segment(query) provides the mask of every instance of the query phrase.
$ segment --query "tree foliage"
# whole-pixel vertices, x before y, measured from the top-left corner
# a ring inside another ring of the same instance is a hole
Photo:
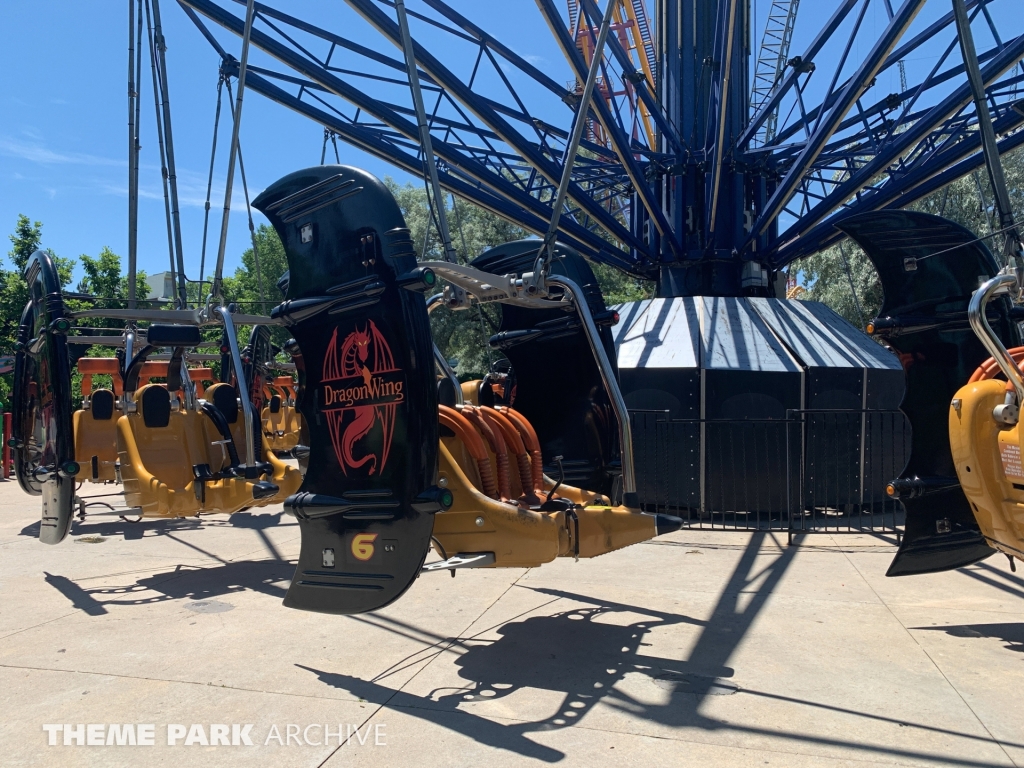
[[[883,294],[877,273],[867,256],[851,240],[847,240],[800,261],[791,268],[799,271],[806,292],[800,297],[823,302],[856,326],[861,327],[880,310]],[[994,209],[994,196],[985,171],[979,170],[952,183],[914,204],[911,209],[942,216],[962,225],[980,237],[991,235],[999,228]],[[1001,157],[1014,213],[1024,211],[1024,151],[1019,150]],[[1002,238],[994,237],[983,241],[994,251],[998,251]],[[857,301],[851,289],[851,277]],[[850,270],[844,265],[844,254]],[[997,263],[1002,257],[996,252]],[[858,313],[857,300],[862,311]]]
[[[497,331],[500,320],[500,309],[494,305],[454,312],[441,308],[433,313],[431,323],[434,340],[447,359],[458,361],[456,368],[460,379],[466,380],[480,377],[489,370],[491,361],[501,355],[490,350],[486,340]],[[467,263],[492,247],[531,236],[528,231],[470,202],[448,196],[445,203],[453,245],[460,261]],[[419,259],[434,260],[443,259],[443,249],[437,234],[437,228],[429,211],[425,188],[411,184],[399,185],[389,178],[384,181],[395,197],[410,230]],[[610,305],[652,296],[651,284],[630,277],[611,267],[594,263],[593,267],[606,301]]]

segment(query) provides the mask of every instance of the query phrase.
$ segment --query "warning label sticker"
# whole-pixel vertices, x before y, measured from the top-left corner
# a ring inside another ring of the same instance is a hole
[[[1022,466],[1021,453],[1020,446],[1015,443],[1002,443],[1000,446],[1000,453],[1004,473],[1007,477],[1024,478],[1024,466]]]

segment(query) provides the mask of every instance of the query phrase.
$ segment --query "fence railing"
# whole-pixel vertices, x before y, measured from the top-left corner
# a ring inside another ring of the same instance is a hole
[[[789,410],[785,419],[712,420],[708,419],[672,419],[666,411],[631,411],[638,497],[647,511],[662,511],[682,517],[688,527],[711,529],[901,533],[903,521],[902,507],[885,493],[885,485],[900,474],[909,456],[911,438],[909,422],[901,411],[857,410]]]

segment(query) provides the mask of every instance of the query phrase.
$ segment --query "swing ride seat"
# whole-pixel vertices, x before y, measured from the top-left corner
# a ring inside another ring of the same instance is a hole
[[[200,458],[203,438],[201,427],[197,436],[193,414],[171,409],[171,394],[160,384],[148,384],[135,391],[135,412],[126,414],[117,421],[117,443],[126,503],[129,507],[138,508],[144,517],[181,517],[194,515],[203,510],[196,492],[193,465],[210,463],[205,455]]]
[[[120,413],[117,398],[123,396],[123,385],[120,373],[120,361],[116,358],[83,357],[78,360],[76,367],[81,377],[81,391],[83,399],[83,407],[73,413],[73,427],[75,443],[75,456],[82,468],[81,478],[88,482],[117,482],[117,465],[116,426]],[[93,379],[95,375],[110,375],[112,389],[101,388],[93,391]]]
[[[227,451],[222,451],[218,442],[223,440],[212,419],[203,413],[172,407],[176,399],[162,384],[148,384],[136,391],[136,410],[118,419],[118,447],[127,506],[139,509],[143,517],[181,517],[204,513],[232,513],[251,507],[264,505],[268,499],[254,499],[255,480],[232,474]]]
[[[150,383],[156,378],[167,379],[169,367],[169,361],[165,360],[145,361],[140,371],[138,383],[140,387]],[[203,382],[216,381],[215,377],[211,368],[202,367],[188,369],[190,379],[196,387],[196,397],[203,397],[205,393]]]
[[[900,408],[910,421],[913,433],[911,455],[899,478],[888,485],[889,495],[900,500],[906,512],[905,531],[898,551],[887,572],[889,576],[912,575],[954,569],[973,563],[994,554],[980,528],[976,512],[958,479],[968,475],[954,455],[948,410],[958,391],[989,354],[969,326],[967,308],[977,286],[1000,270],[991,252],[969,229],[938,216],[907,210],[887,210],[849,217],[836,226],[860,245],[877,270],[884,295],[879,315],[868,323],[868,333],[884,340],[897,353],[906,372],[907,388]],[[989,320],[1005,347],[1020,345],[1020,335],[1009,300],[1001,296],[989,305]],[[980,453],[991,450],[988,441],[976,447]]]
[[[278,486],[278,491],[271,496],[254,500],[250,497],[249,506],[266,506],[283,502],[286,498],[298,490],[302,482],[302,472],[280,460],[266,444],[261,445],[258,427],[254,432],[257,453],[256,460],[269,463],[273,470],[265,479]],[[223,416],[228,425],[234,446],[242,462],[246,461],[246,435],[242,412],[235,387],[226,383],[216,383],[207,389],[206,398]],[[219,434],[212,440],[224,440]]]
[[[92,376],[97,375],[107,375],[111,377],[112,390],[117,398],[123,395],[123,384],[120,373],[120,360],[112,357],[81,357],[76,364],[77,371],[81,376],[81,391],[84,398],[88,398],[92,392]]]
[[[434,515],[446,506],[451,495],[436,487],[438,437],[432,347],[423,290],[433,286],[433,273],[418,269],[414,249],[398,205],[383,183],[363,170],[344,166],[320,166],[293,173],[270,185],[252,204],[270,219],[283,244],[290,270],[285,301],[270,313],[289,328],[302,354],[305,386],[298,405],[309,433],[308,467],[301,491],[285,501],[285,510],[297,517],[302,539],[298,565],[285,599],[286,607],[345,615],[375,610],[397,599],[416,579],[429,548]]]
[[[75,459],[74,431],[71,398],[71,369],[66,334],[72,323],[65,312],[60,279],[50,253],[37,250],[28,260],[25,271],[29,299],[22,313],[18,329],[15,358],[11,447],[16,476],[21,487],[29,494],[41,496],[41,521],[39,538],[42,543],[58,544],[70,531],[74,502],[75,477],[81,469]]]
[[[1004,379],[994,379],[995,364],[990,357],[978,370],[968,383],[957,392],[950,404],[948,422],[951,449],[961,487],[970,504],[983,535],[990,546],[1016,558],[1024,559],[1024,469],[1021,458],[1024,445],[1024,433],[1019,422],[1011,425],[997,421],[993,414],[994,409],[1005,402],[1007,392],[1012,390]],[[1024,347],[1009,350],[1018,366],[1024,359]]]
[[[284,405],[281,396],[274,394],[268,400],[268,404],[263,410],[261,419],[264,438],[267,448],[272,451],[290,451],[297,445],[299,436],[293,407]]]
[[[622,506],[612,506],[605,495],[570,486],[559,485],[536,470],[534,462],[540,454],[534,429],[524,417],[511,409],[465,406],[455,409],[440,407],[441,435],[438,481],[454,493],[452,508],[435,516],[434,534],[442,558],[457,553],[490,553],[486,567],[535,567],[561,556],[595,557],[678,529],[680,520],[663,515],[650,515]],[[496,499],[483,491],[499,472],[501,463],[490,444],[490,439],[503,442],[498,451],[514,452],[516,461],[508,460],[508,494]],[[473,411],[482,412],[488,423],[499,426],[488,439],[479,420],[469,418]],[[554,490],[551,501],[547,501],[547,493]]]
[[[75,456],[82,469],[81,478],[91,482],[115,482],[117,478],[117,428],[118,414],[114,392],[109,389],[99,389],[90,393],[87,401],[88,407],[75,411],[73,415],[73,426],[75,442]]]

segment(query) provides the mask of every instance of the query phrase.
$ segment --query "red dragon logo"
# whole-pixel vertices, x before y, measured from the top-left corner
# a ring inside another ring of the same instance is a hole
[[[343,473],[348,476],[350,470],[363,469],[369,475],[380,474],[387,464],[395,425],[397,406],[404,401],[404,376],[397,366],[387,340],[371,319],[362,329],[356,328],[339,344],[337,327],[332,336],[324,362],[320,408],[326,415],[334,449]],[[364,449],[360,456],[356,456],[358,446]]]

